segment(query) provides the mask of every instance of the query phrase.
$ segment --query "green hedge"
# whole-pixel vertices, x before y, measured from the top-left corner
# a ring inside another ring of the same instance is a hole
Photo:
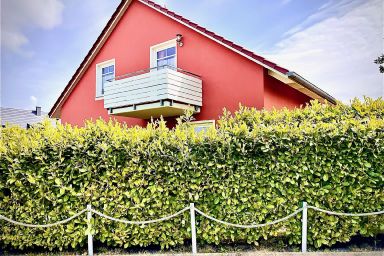
[[[47,124],[27,130],[11,127],[1,129],[0,156],[0,213],[15,220],[30,223],[50,223],[69,217],[91,203],[95,209],[115,217],[133,220],[148,220],[165,216],[182,209],[192,202],[201,210],[219,219],[239,224],[264,223],[287,215],[300,207],[302,200],[316,206],[340,212],[370,212],[384,209],[384,100],[367,99],[363,102],[355,100],[350,107],[342,104],[335,106],[322,105],[316,102],[302,109],[273,111],[259,111],[242,107],[232,115],[225,111],[216,128],[203,133],[195,134],[189,122],[181,122],[174,130],[169,130],[163,121],[152,123],[146,128],[127,128],[117,123],[99,121],[87,124],[84,129],[62,124],[55,128]],[[189,215],[187,211],[183,216],[158,224],[139,226],[116,223],[97,217],[93,218],[95,239],[111,245],[128,247],[136,245],[145,246],[156,243],[166,247],[182,244],[190,235]],[[0,221],[0,245],[21,248],[43,246],[51,249],[81,246],[86,243],[86,214],[66,225],[44,229],[19,227]],[[345,217],[329,216],[309,209],[309,243],[317,247],[347,241],[356,234],[371,236],[384,231],[384,216],[364,217]],[[257,229],[237,229],[214,223],[197,215],[197,235],[200,243],[248,242],[255,243],[261,239],[284,237],[290,244],[299,244],[301,240],[301,213],[294,218],[280,224]]]

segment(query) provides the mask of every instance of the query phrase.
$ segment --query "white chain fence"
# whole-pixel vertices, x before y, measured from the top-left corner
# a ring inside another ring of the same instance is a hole
[[[90,211],[102,217],[110,220],[127,224],[138,225],[143,225],[148,224],[155,223],[168,220],[178,216],[191,208],[189,207],[185,207],[185,208],[171,215],[157,219],[153,220],[143,221],[129,221],[127,220],[114,218],[110,216],[104,214],[98,211],[91,209]]]
[[[365,213],[344,213],[331,211],[309,205],[305,202],[303,202],[303,206],[285,217],[270,222],[259,224],[250,224],[248,225],[232,223],[220,220],[207,214],[195,207],[193,203],[181,210],[175,213],[158,219],[142,221],[131,221],[123,219],[118,219],[102,213],[96,210],[92,209],[91,205],[70,217],[66,219],[50,224],[29,224],[13,220],[2,215],[0,215],[0,219],[4,220],[13,224],[27,227],[38,228],[46,228],[64,224],[78,217],[87,211],[87,219],[88,223],[92,217],[92,213],[109,220],[132,225],[144,225],[168,220],[178,216],[189,210],[190,210],[191,219],[192,241],[192,253],[196,255],[197,251],[195,217],[195,212],[211,220],[219,223],[225,225],[240,228],[258,228],[279,223],[287,220],[302,212],[302,252],[306,252],[307,248],[307,209],[311,209],[331,215],[344,216],[355,216],[357,217],[384,214],[384,210],[380,211]],[[88,234],[88,254],[93,256],[93,238],[91,234]]]
[[[44,228],[51,227],[59,225],[64,224],[76,218],[81,215],[85,212],[87,211],[87,209],[83,209],[83,210],[68,218],[54,223],[48,224],[43,224],[39,225],[23,223],[24,222],[19,222],[6,217],[2,215],[0,215],[0,219],[2,219],[16,225],[28,227],[37,228]]]
[[[252,224],[246,225],[236,224],[220,220],[213,217],[203,212],[196,208],[195,207],[196,212],[209,219],[222,224],[229,226],[240,228],[258,228],[270,225],[273,225],[286,220],[292,217],[293,217],[299,213],[304,209],[302,208],[300,208],[295,211],[292,213],[282,218],[278,219],[277,220],[261,224]]]
[[[384,210],[382,211],[373,212],[367,213],[345,213],[335,212],[327,210],[322,209],[314,206],[308,205],[307,207],[314,210],[321,212],[326,213],[330,215],[345,216],[354,216],[358,217],[365,216],[377,215],[384,214]]]

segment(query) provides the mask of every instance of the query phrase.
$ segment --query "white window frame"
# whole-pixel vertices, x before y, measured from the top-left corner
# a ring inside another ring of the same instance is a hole
[[[104,98],[104,96],[105,95],[101,94],[102,80],[102,68],[114,65],[114,74],[116,77],[116,68],[115,59],[112,59],[99,63],[96,64],[96,85],[95,98],[96,100],[100,100]]]
[[[193,121],[191,122],[192,126],[192,127],[196,128],[194,127],[200,127],[210,129],[208,128],[213,127],[215,128],[216,121],[214,120],[204,120],[200,121]]]
[[[175,53],[175,68],[177,68],[178,51],[177,46],[176,38],[150,47],[150,68],[154,68],[157,67],[157,52],[159,51],[173,47],[175,47],[176,52]]]

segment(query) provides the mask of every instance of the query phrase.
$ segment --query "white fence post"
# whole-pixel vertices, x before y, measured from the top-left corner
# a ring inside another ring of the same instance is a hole
[[[302,252],[307,252],[307,203],[305,202],[303,202],[302,223]]]
[[[88,235],[88,254],[89,256],[93,256],[93,238],[91,232],[91,230],[88,231],[90,231]],[[87,206],[87,219],[89,224],[87,225],[91,225],[90,222],[91,222],[92,214],[91,210],[91,206],[89,203]],[[89,226],[88,227],[89,229]]]
[[[191,223],[192,241],[192,252],[193,254],[197,254],[197,250],[196,235],[195,218],[195,210],[194,203],[190,203],[190,207]]]

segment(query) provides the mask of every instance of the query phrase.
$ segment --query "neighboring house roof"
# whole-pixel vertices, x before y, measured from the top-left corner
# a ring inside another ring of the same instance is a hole
[[[325,100],[334,104],[336,103],[336,99],[296,73],[278,65],[233,42],[228,40],[201,26],[185,18],[150,0],[136,0],[155,10],[180,23],[205,36],[241,55],[268,69],[268,74],[309,96],[322,101]],[[99,51],[133,0],[122,0],[94,44],[59,97],[50,111],[48,116],[59,117],[59,111],[58,110],[62,105],[81,77],[86,69]]]
[[[40,116],[38,110],[40,109],[33,110],[29,110],[10,108],[0,107],[0,115],[1,125],[4,126],[7,124],[11,125],[15,125],[19,126],[23,128],[29,128],[29,126],[42,122],[44,119],[48,118],[48,113],[40,111]],[[52,120],[52,123],[56,121],[57,120]]]

